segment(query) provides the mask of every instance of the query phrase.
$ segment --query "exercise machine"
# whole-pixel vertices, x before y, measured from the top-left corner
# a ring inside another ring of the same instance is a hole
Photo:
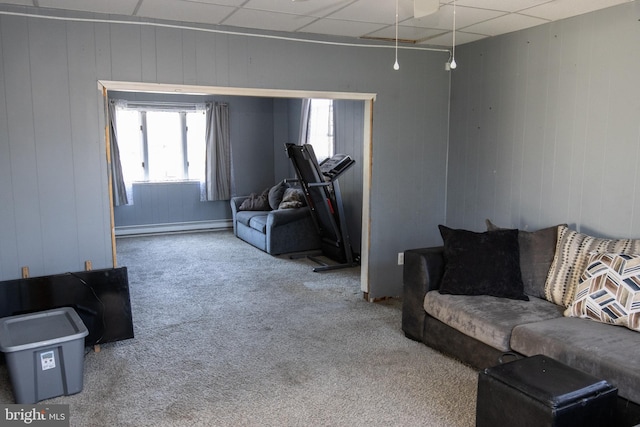
[[[287,155],[291,160],[308,205],[321,240],[321,254],[338,263],[336,264],[328,264],[314,256],[306,256],[320,266],[312,270],[317,272],[357,266],[358,263],[354,256],[350,241],[338,178],[356,162],[350,156],[343,154],[337,154],[318,164],[313,148],[310,144],[298,145],[289,143],[285,144]]]

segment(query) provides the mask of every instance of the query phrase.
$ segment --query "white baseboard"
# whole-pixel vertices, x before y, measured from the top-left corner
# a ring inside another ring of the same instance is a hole
[[[198,221],[188,222],[173,223],[157,224],[150,224],[130,226],[121,226],[115,227],[115,236],[117,237],[137,235],[177,232],[182,232],[201,231],[212,230],[231,229],[233,226],[232,219],[227,220]]]

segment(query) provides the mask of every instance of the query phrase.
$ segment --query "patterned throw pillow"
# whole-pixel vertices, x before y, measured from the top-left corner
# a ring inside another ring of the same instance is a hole
[[[571,230],[565,226],[559,226],[558,231],[558,240],[554,258],[545,283],[545,298],[549,301],[567,308],[572,302],[582,273],[586,269],[591,253],[614,253],[632,255],[640,255],[640,240],[632,239],[612,239],[596,238]]]
[[[287,188],[284,193],[282,199],[281,203],[279,204],[278,209],[287,209],[300,208],[306,205],[306,201],[302,190],[297,188]]]
[[[579,317],[616,325],[620,325],[636,331],[640,331],[640,256],[636,256],[620,254],[592,254],[589,260],[588,265],[581,277],[581,282],[577,287],[573,304],[565,310],[564,315],[568,317]]]

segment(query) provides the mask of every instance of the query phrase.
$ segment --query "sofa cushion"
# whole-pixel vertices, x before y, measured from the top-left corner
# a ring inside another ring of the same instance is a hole
[[[262,233],[266,233],[266,228],[268,217],[268,215],[255,215],[250,219],[249,224],[250,227]]]
[[[545,298],[545,282],[554,257],[557,241],[558,229],[559,225],[550,227],[531,232],[524,230],[518,230],[518,238],[520,254],[520,266],[525,294],[535,296],[541,298]],[[493,231],[505,228],[496,226],[487,218],[486,223],[488,231]]]
[[[543,299],[531,297],[529,301],[517,301],[489,296],[444,295],[436,291],[431,291],[426,294],[424,301],[424,309],[431,316],[461,332],[484,343],[502,351],[510,351],[510,342],[512,330],[516,325],[555,318],[562,317],[562,308]]]
[[[270,206],[272,210],[277,210],[281,202],[285,191],[289,186],[284,180],[279,183],[275,185],[269,190],[268,197],[268,201]]]
[[[635,402],[640,402],[640,388],[636,385],[640,384],[640,353],[638,349],[638,334],[631,330],[589,320],[569,317],[563,317],[544,321],[516,326],[512,332],[511,345],[513,350],[526,356],[541,354],[548,356],[581,370],[608,381],[619,389],[619,395]]]
[[[559,226],[558,231],[558,240],[554,258],[545,283],[545,299],[567,308],[574,299],[575,290],[579,284],[580,278],[588,263],[589,257],[592,252],[603,253],[616,253],[632,255],[640,255],[640,240],[634,239],[613,239],[597,238],[571,230],[565,226]]]
[[[251,226],[251,220],[255,217],[262,217],[266,218],[270,211],[241,211],[237,212],[235,218],[237,222],[249,227]]]
[[[501,230],[479,233],[466,230],[457,230],[441,225],[439,227],[444,243],[444,253],[445,267],[443,276],[440,286],[440,292],[444,294],[471,295],[488,295],[512,299],[529,300],[524,293],[519,261],[518,230]]]
[[[640,256],[635,256],[616,254],[596,254],[591,254],[587,267],[581,276],[581,280],[576,290],[574,301],[565,312],[565,316],[584,318],[606,323],[623,326],[636,331],[640,331]]]
[[[253,211],[266,211],[271,210],[269,203],[268,196],[270,188],[266,188],[259,196],[255,193],[251,193],[242,203],[237,210],[244,211],[248,210]]]

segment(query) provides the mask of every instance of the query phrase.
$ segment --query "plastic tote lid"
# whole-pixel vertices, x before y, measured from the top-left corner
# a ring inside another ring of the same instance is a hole
[[[88,336],[88,330],[74,309],[67,307],[7,317],[0,319],[0,352],[15,352],[40,347],[44,347]]]

